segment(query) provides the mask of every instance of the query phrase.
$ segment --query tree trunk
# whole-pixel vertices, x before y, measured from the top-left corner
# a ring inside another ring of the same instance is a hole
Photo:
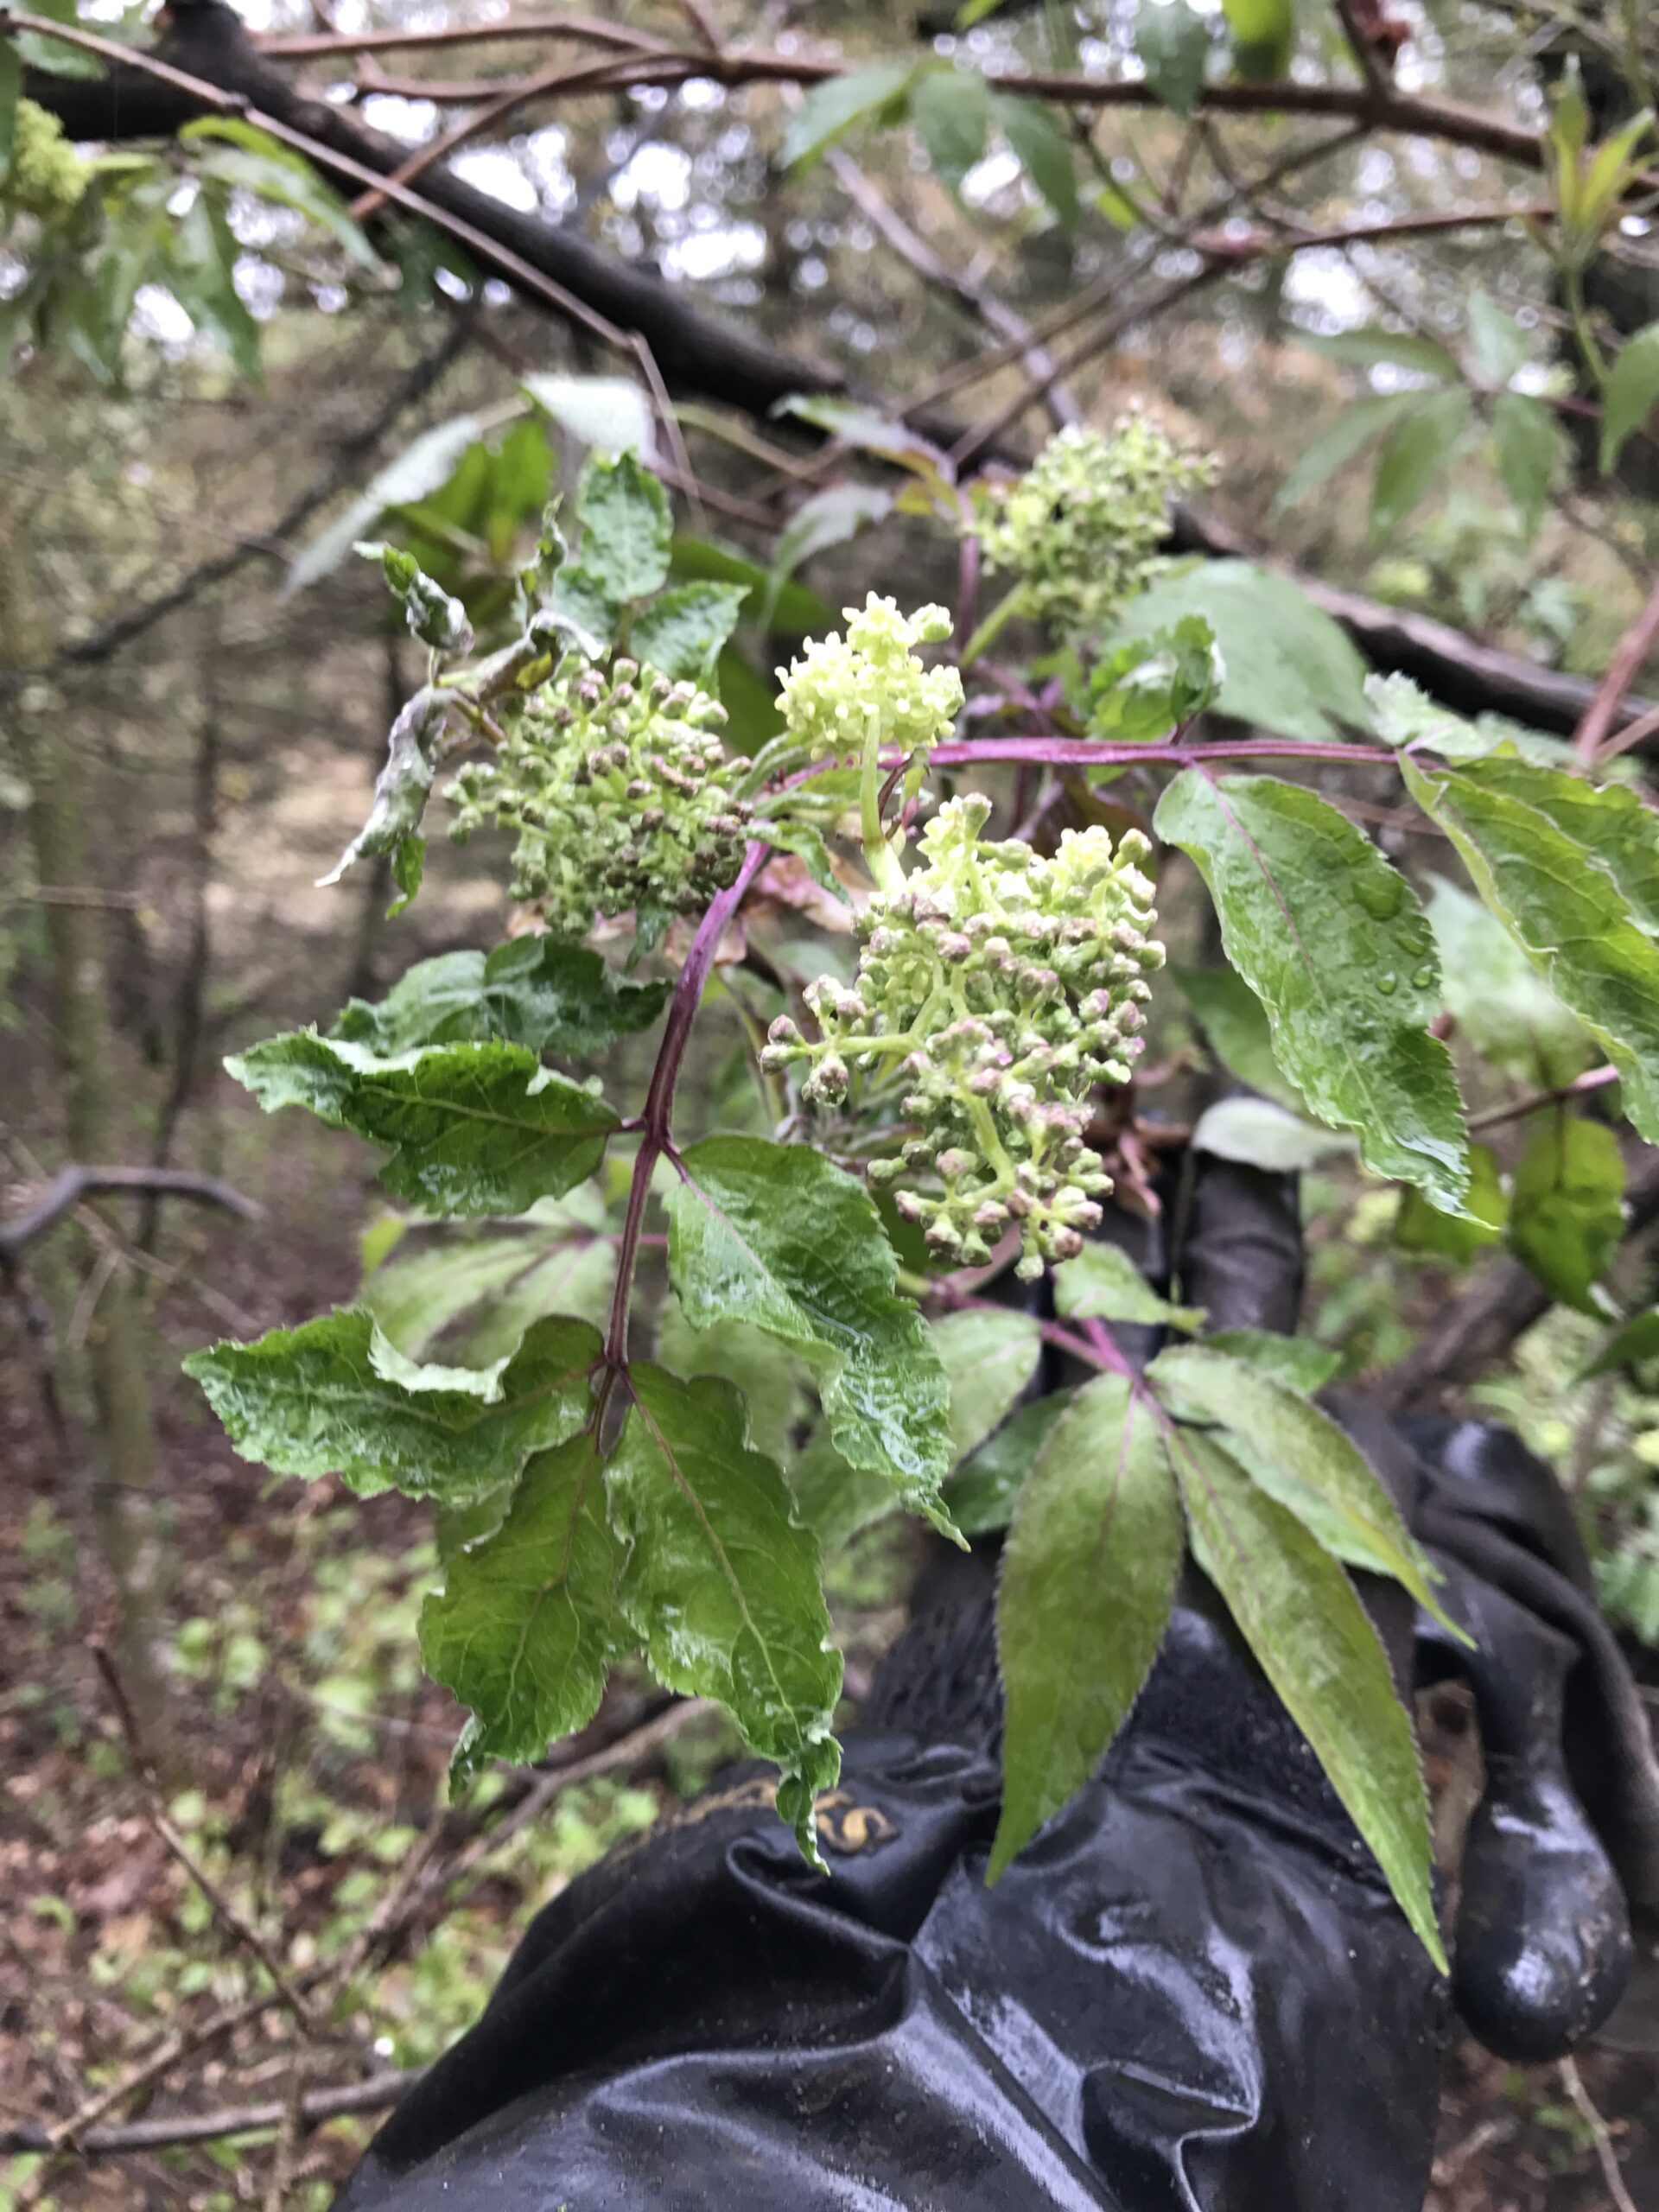
[[[168,1700],[155,1643],[164,1558],[148,1512],[156,1466],[147,1332],[130,1264],[94,1243],[92,1269],[108,1272],[86,1325],[84,1351],[70,1349],[63,1363],[70,1401],[92,1415],[92,1465],[65,1465],[66,1481],[81,1487],[86,1512],[116,1603],[115,1646],[123,1678],[146,1732],[148,1747],[164,1771],[171,1764]],[[106,1164],[119,1157],[113,1128],[114,1041],[109,1015],[101,949],[102,909],[71,899],[51,899],[43,906],[53,976],[53,1016],[65,1146],[68,1156],[86,1164]],[[86,887],[86,760],[74,742],[73,721],[62,694],[31,685],[15,700],[15,728],[30,791],[29,823],[35,868],[41,889]],[[48,642],[14,573],[0,599],[0,656],[26,666],[42,658]]]

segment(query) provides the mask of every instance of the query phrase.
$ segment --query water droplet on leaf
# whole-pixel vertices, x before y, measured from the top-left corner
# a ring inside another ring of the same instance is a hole
[[[1393,995],[1397,988],[1398,979],[1393,970],[1383,970],[1376,977],[1376,987],[1379,994],[1386,997]]]
[[[1412,976],[1412,983],[1417,989],[1427,989],[1433,986],[1436,980],[1436,972],[1432,964],[1425,963],[1415,969]]]

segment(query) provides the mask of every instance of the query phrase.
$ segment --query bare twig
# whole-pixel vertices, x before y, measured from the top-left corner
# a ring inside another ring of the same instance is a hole
[[[1574,735],[1574,749],[1581,759],[1592,763],[1602,751],[1619,709],[1649,652],[1659,640],[1659,588],[1656,584],[1647,602],[1624,633],[1610,667]]]
[[[232,2136],[261,2132],[282,2126],[287,2107],[282,2101],[228,2107],[200,2113],[159,2117],[135,2123],[87,2126],[81,2131],[74,2147],[83,2157],[118,2156],[221,2139]],[[424,2069],[378,2073],[359,2082],[308,2093],[300,2099],[300,2120],[308,2127],[342,2115],[384,2110],[397,2103],[422,2077]],[[38,2123],[25,2123],[0,2131],[0,2156],[50,2152],[58,2147],[51,2131]]]
[[[1559,2061],[1559,2075],[1567,2095],[1591,2134],[1614,2212],[1637,2212],[1637,2205],[1623,2178],[1609,2126],[1589,2094],[1573,2059],[1569,2056]]]
[[[1618,1071],[1610,1064],[1588,1070],[1567,1084],[1532,1093],[1470,1117],[1467,1125],[1471,1133],[1478,1133],[1525,1116],[1540,1109],[1611,1086],[1619,1080]]]
[[[136,1192],[161,1193],[222,1207],[249,1221],[263,1219],[262,1207],[217,1178],[181,1171],[149,1166],[92,1167],[73,1163],[60,1170],[48,1190],[26,1211],[0,1224],[0,1264],[15,1258],[28,1244],[50,1229],[89,1195],[103,1192]]]

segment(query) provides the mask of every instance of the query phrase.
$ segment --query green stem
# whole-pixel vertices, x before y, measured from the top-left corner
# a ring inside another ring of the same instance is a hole
[[[1024,611],[1026,586],[1022,581],[1014,584],[980,624],[968,641],[960,656],[959,665],[964,670],[982,656],[1009,621]]]
[[[1565,268],[1564,292],[1575,340],[1599,390],[1605,390],[1608,377],[1607,363],[1592,329],[1583,289],[1583,270],[1574,263]]]

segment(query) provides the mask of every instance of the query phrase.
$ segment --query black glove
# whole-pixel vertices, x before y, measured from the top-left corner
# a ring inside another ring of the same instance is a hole
[[[817,1823],[832,1872],[812,1874],[772,1812],[767,1776],[744,1769],[573,1884],[533,1921],[482,2018],[388,2121],[340,2202],[340,2212],[722,2207],[724,2212],[879,2205],[982,2212],[1418,2212],[1427,2183],[1450,1999],[1320,1770],[1199,1575],[1188,1570],[1164,1649],[1136,1710],[1096,1776],[988,1891],[983,1870],[999,1808],[1000,1709],[993,1633],[994,1545],[925,1575],[912,1624],[882,1667]],[[1179,1274],[1215,1325],[1294,1326],[1302,1262],[1291,1185],[1213,1161],[1194,1180]],[[1550,1904],[1553,1843],[1570,1828],[1556,1797],[1515,1846],[1498,1840],[1508,1893],[1465,1878],[1465,1920],[1483,1894],[1529,1931]],[[1404,1508],[1444,1507],[1457,1455],[1427,1436],[1414,1448],[1345,1409]],[[1482,1624],[1501,1618],[1525,1664],[1509,1666],[1496,1640],[1477,1669],[1500,1684],[1546,1680],[1561,1640],[1506,1584],[1480,1599]],[[1548,1695],[1491,1703],[1522,1764],[1560,1738]],[[1414,1609],[1395,1585],[1363,1586],[1403,1687],[1411,1675]],[[1579,1957],[1592,1963],[1599,2006],[1618,1978],[1617,1950],[1591,1931]],[[1611,1922],[1605,1880],[1580,1851],[1573,1878],[1590,1872],[1604,1929]],[[1491,1829],[1506,1805],[1501,1750],[1494,1764]],[[1136,1255],[1154,1275],[1169,1273],[1155,1240]],[[1462,1592],[1482,1578],[1456,1551]]]

